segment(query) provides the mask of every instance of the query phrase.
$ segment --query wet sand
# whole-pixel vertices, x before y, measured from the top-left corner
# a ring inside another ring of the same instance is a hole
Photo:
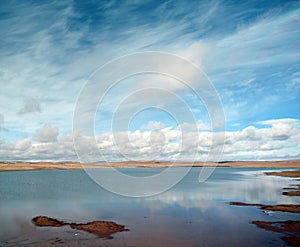
[[[33,170],[57,170],[78,169],[101,168],[105,168],[109,167],[118,168],[145,167],[155,168],[160,167],[172,167],[170,166],[179,167],[187,166],[200,167],[206,166],[221,167],[244,168],[300,168],[300,160],[286,160],[284,161],[226,161],[215,163],[211,163],[197,162],[193,163],[185,162],[177,162],[173,163],[171,162],[149,161],[139,161],[117,162],[106,163],[104,162],[82,164],[78,162],[14,162],[0,161],[0,171],[10,171]],[[271,173],[267,175],[290,176],[290,172],[286,172],[288,173],[277,174]],[[296,175],[300,178],[300,169]],[[294,176],[294,171],[292,171],[292,175]]]
[[[124,225],[120,225],[114,222],[110,221],[96,221],[85,223],[68,223],[52,218],[44,216],[39,216],[32,219],[33,223],[36,225],[34,226],[43,227],[56,227],[69,226],[73,229],[82,230],[96,235],[101,238],[112,239],[114,238],[110,235],[120,232],[124,231],[128,231],[130,230],[126,229]]]

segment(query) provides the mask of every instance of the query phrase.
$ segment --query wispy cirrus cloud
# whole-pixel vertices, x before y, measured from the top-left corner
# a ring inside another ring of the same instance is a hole
[[[57,142],[63,135],[71,132],[74,107],[79,93],[91,73],[111,59],[133,52],[154,50],[174,53],[190,60],[205,71],[216,88],[224,105],[228,131],[241,131],[253,123],[264,119],[287,118],[300,119],[298,110],[300,91],[299,73],[300,69],[298,44],[300,37],[298,25],[300,5],[298,1],[274,1],[263,4],[259,1],[243,2],[237,4],[230,1],[189,1],[155,2],[151,1],[133,2],[129,1],[97,3],[92,1],[80,2],[43,2],[29,3],[15,0],[1,3],[0,18],[1,37],[0,42],[0,74],[1,94],[0,101],[1,113],[5,118],[0,125],[7,130],[1,148],[17,139],[22,142],[15,147],[29,147],[26,152],[32,149],[30,145],[37,146],[35,137],[36,131],[44,126],[57,126],[61,135],[57,135]],[[184,99],[196,117],[196,122],[206,118],[203,104],[188,93],[185,86],[174,81],[156,77],[154,85],[161,84]],[[130,91],[125,83],[106,103],[103,115],[97,117],[102,120],[96,123],[99,134],[109,131],[109,117],[114,113],[115,101],[124,98]],[[175,109],[179,108],[174,100],[158,95],[159,105]],[[43,143],[43,152],[37,152],[32,157],[47,155],[45,149],[51,148],[51,141]],[[152,121],[169,126],[165,118],[152,114]],[[152,78],[138,78],[139,83],[150,86]],[[140,97],[131,102],[132,109],[138,108]],[[295,153],[290,147],[284,146],[292,158]],[[122,108],[125,117],[129,106]],[[254,125],[257,131],[266,126]],[[281,145],[279,136],[277,145]]]

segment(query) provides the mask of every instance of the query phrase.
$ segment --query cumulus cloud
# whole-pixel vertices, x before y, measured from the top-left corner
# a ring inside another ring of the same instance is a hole
[[[213,135],[218,136],[223,134],[218,132],[212,132],[208,130],[198,131],[194,128],[189,131],[182,132],[179,127],[175,129],[170,127],[153,131],[149,130],[131,132],[127,131],[113,133],[109,132],[93,137],[80,135],[81,133],[65,134],[58,137],[58,128],[53,126],[45,126],[37,131],[34,142],[27,138],[13,142],[3,143],[0,147],[0,159],[43,160],[78,160],[73,145],[73,138],[79,140],[77,147],[80,149],[80,154],[85,155],[85,160],[92,161],[103,161],[103,159],[108,161],[129,160],[193,160],[194,156],[198,160],[205,160],[212,146],[212,139]],[[296,119],[279,119],[261,122],[262,127],[249,126],[239,131],[225,132],[225,143],[222,160],[266,160],[289,159],[300,158],[300,120]],[[214,145],[222,145],[218,142]],[[100,152],[103,156],[98,156]],[[96,153],[94,147],[96,147]]]
[[[144,130],[158,130],[163,128],[164,127],[162,123],[158,121],[150,121],[148,124],[142,125],[141,129]]]
[[[30,98],[25,100],[23,108],[19,111],[19,114],[22,114],[36,112],[41,112],[41,110],[40,101],[36,99]]]
[[[211,130],[211,126],[207,125],[207,124],[200,120],[195,124],[185,123],[179,125],[180,129],[183,131],[201,131],[199,130],[204,131]]]
[[[299,130],[300,124],[299,126],[299,121],[295,119],[277,119],[273,120],[270,120],[258,122],[258,124],[271,126],[271,129],[269,133],[268,133],[273,139],[278,140],[285,140],[289,138],[294,135],[296,135],[298,130]]]
[[[8,151],[16,152],[20,151],[24,151],[28,150],[31,146],[31,140],[28,138],[26,138],[26,139],[14,141],[14,142],[7,143],[3,148],[7,150]]]
[[[56,142],[58,137],[59,129],[58,127],[54,126],[44,125],[46,126],[44,126],[36,132],[34,137],[35,141],[44,143],[51,142]]]

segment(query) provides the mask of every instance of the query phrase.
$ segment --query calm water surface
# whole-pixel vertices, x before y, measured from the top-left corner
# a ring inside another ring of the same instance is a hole
[[[275,212],[269,215],[254,207],[240,207],[227,205],[231,201],[270,204],[300,204],[299,198],[280,195],[283,187],[288,187],[292,184],[299,184],[299,181],[286,178],[263,175],[269,169],[249,169],[217,168],[209,180],[201,184],[197,181],[201,168],[192,168],[189,174],[177,185],[165,193],[155,196],[142,199],[127,198],[113,194],[103,189],[89,178],[83,170],[66,170],[6,172],[0,173],[0,246],[137,246],[268,246],[285,246],[284,242],[279,238],[283,235],[261,229],[249,223],[254,220],[276,221],[285,220],[300,220],[298,214]],[[112,240],[101,239],[92,234],[65,227],[57,228],[49,227],[37,228],[31,222],[32,218],[39,215],[43,215],[71,222],[85,222],[99,220],[114,221],[119,224],[125,225],[131,231],[114,234]],[[122,171],[135,176],[145,176],[160,172],[161,168],[129,168]],[[181,172],[181,168],[173,168],[172,172]],[[54,240],[61,239],[60,243]]]

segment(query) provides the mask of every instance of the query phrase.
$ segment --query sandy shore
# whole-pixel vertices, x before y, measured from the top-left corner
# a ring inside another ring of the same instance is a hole
[[[136,161],[120,162],[104,163],[104,162],[84,164],[84,168],[100,168],[111,167],[118,168],[141,167],[168,167],[172,166],[176,167],[187,166],[201,167],[205,165],[206,166],[226,167],[241,168],[300,168],[300,160],[286,160],[284,161],[241,161],[212,163],[196,162],[195,163],[181,162],[171,163],[173,162],[143,161],[138,162]],[[56,170],[79,169],[83,169],[82,163],[76,162],[12,162],[0,161],[0,171],[10,171],[33,170]]]

